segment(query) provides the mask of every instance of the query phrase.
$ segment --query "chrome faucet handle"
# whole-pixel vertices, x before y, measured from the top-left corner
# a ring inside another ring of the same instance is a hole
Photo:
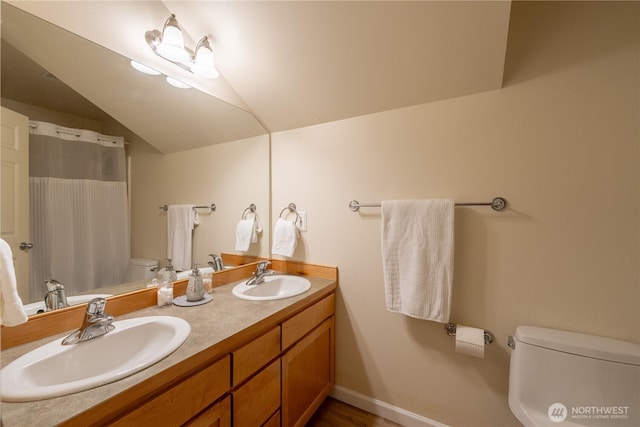
[[[45,281],[45,285],[47,289],[47,291],[54,291],[62,289],[64,289],[64,286],[58,281],[54,279],[50,279]]]
[[[267,260],[266,261],[262,261],[257,264],[256,269],[257,272],[264,272],[269,265],[271,265],[271,261]]]
[[[63,345],[75,344],[95,338],[106,334],[116,328],[112,323],[114,319],[113,315],[105,314],[104,311],[106,304],[106,298],[99,297],[91,300],[88,304],[83,322],[80,328],[73,332],[62,341]]]
[[[54,279],[50,279],[45,281],[45,285],[47,290],[44,295],[44,299],[46,311],[56,310],[57,309],[68,307],[68,304],[63,284]]]
[[[249,286],[253,285],[257,285],[265,281],[265,276],[275,274],[275,271],[266,269],[271,263],[271,261],[267,260],[258,263],[256,267],[256,271],[254,272],[252,276],[245,284]]]
[[[215,272],[220,271],[224,269],[224,264],[221,256],[216,254],[209,254],[210,258],[211,256],[213,260],[208,262],[208,265],[212,267]]]
[[[98,297],[90,300],[87,306],[86,313],[90,315],[97,316],[104,315],[104,311],[106,304],[106,299],[102,297]]]

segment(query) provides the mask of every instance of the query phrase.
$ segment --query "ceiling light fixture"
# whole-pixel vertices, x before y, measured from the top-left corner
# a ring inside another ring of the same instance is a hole
[[[165,23],[162,32],[158,30],[151,30],[146,32],[145,38],[152,51],[159,56],[196,75],[208,78],[216,78],[219,74],[214,65],[213,52],[209,43],[208,39],[205,35],[197,44],[194,53],[184,46],[184,37],[176,18],[173,13]]]

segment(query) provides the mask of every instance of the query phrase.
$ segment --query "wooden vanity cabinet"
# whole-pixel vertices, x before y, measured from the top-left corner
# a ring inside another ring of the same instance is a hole
[[[286,344],[289,348],[282,354],[282,426],[304,426],[329,393],[335,383],[334,354],[335,331],[334,312],[335,296],[332,294],[282,324],[282,340],[284,349]]]
[[[109,405],[104,405],[90,412],[92,420],[101,420],[93,424],[107,424],[111,426],[176,426],[185,425],[191,427],[249,427],[303,426],[317,409],[334,385],[334,328],[335,293],[332,293],[264,332],[254,336],[239,347],[213,360],[210,364],[166,389],[161,376],[151,378],[155,388],[148,398],[124,414],[115,415],[114,411],[122,410]],[[64,425],[83,425],[81,415]],[[131,400],[121,397],[122,401],[131,404]]]

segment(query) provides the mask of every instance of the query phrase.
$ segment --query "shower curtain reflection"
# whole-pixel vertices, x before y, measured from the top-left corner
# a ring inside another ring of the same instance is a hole
[[[48,123],[31,121],[30,126],[29,148],[30,214],[30,234],[34,247],[31,251],[30,268],[30,301],[41,300],[45,290],[44,280],[55,279],[64,284],[68,296],[122,282],[129,259],[129,231],[124,138],[101,135],[92,131],[66,128]]]

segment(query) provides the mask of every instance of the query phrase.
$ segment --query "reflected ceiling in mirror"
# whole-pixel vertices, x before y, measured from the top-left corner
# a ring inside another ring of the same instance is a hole
[[[2,38],[54,76],[155,147],[162,153],[170,153],[267,134],[265,130],[251,113],[193,88],[179,89],[166,83],[164,76],[152,76],[141,73],[133,69],[128,58],[116,53],[3,2],[2,7]]]

